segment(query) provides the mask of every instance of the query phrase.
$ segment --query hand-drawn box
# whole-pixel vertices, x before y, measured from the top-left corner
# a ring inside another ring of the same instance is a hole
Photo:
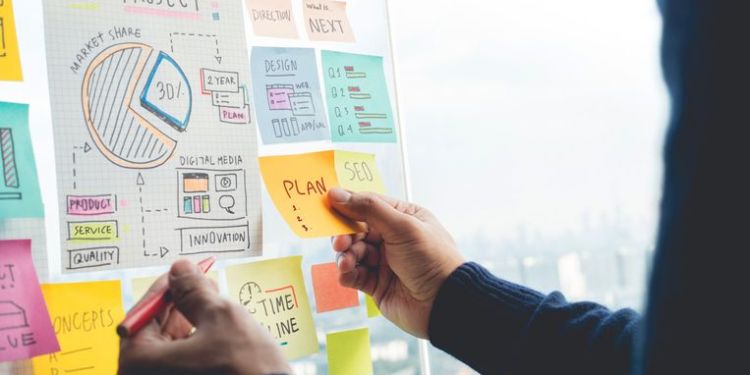
[[[14,302],[12,301],[0,301],[0,331],[10,329],[28,327],[28,323],[25,310]]]

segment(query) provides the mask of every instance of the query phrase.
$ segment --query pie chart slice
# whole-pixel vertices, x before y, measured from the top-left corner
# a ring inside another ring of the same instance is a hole
[[[124,168],[137,169],[146,169],[158,167],[170,159],[176,147],[177,142],[168,136],[131,107],[131,102],[153,50],[150,46],[137,43],[126,43],[112,46],[98,55],[89,66],[85,74],[82,87],[82,98],[83,110],[89,133],[100,152],[114,164]]]

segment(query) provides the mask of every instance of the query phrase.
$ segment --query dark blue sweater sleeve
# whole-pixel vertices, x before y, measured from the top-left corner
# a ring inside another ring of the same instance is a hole
[[[437,297],[430,317],[429,332],[431,343],[484,374],[625,374],[629,371],[632,358],[634,337],[640,321],[638,314],[628,309],[614,312],[594,303],[568,303],[560,293],[542,294],[530,289],[497,278],[477,263],[466,263],[456,270],[443,285]]]

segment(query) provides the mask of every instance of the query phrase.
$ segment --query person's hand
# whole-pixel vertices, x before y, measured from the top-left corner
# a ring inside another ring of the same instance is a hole
[[[174,263],[168,277],[163,277],[153,285],[147,296],[168,282],[175,307],[145,327],[133,337],[122,339],[119,361],[119,375],[144,374],[292,374],[289,366],[278,346],[266,329],[259,325],[242,307],[219,296],[216,286],[192,263],[184,260]]]
[[[428,338],[429,317],[435,299],[443,283],[454,270],[464,263],[451,236],[430,212],[416,205],[379,195],[366,193],[354,193],[336,188],[329,191],[328,200],[332,207],[343,216],[366,224],[366,232],[353,235],[338,236],[333,239],[333,249],[338,252],[337,262],[340,273],[340,283],[345,286],[358,289],[372,296],[383,314],[402,329],[418,337]]]

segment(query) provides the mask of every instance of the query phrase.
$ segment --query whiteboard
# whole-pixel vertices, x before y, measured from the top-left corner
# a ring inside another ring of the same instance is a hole
[[[133,277],[157,275],[165,271],[166,266],[91,273],[83,275],[65,275],[61,273],[60,218],[55,165],[52,113],[50,107],[45,46],[42,0],[16,0],[15,7],[17,25],[24,77],[24,82],[0,82],[0,101],[26,103],[30,105],[30,125],[46,216],[44,223],[27,220],[5,224],[0,234],[6,236],[10,233],[21,236],[33,236],[37,240],[33,249],[34,259],[43,282],[64,282],[115,279],[122,280],[125,308],[129,307],[134,300],[130,292],[130,281]],[[254,46],[316,48],[320,67],[320,50],[328,50],[382,56],[391,105],[395,115],[394,122],[399,135],[397,143],[335,143],[334,149],[375,153],[389,195],[404,199],[408,199],[408,177],[405,159],[404,129],[398,118],[399,108],[386,0],[348,0],[348,12],[357,43],[313,42],[306,37],[302,14],[302,2],[295,0],[294,5],[300,40],[256,37],[248,20],[244,20],[248,54]],[[223,261],[216,265],[223,281],[223,268],[228,265],[289,255],[303,255],[303,270],[309,296],[313,301],[309,270],[312,264],[333,261],[334,256],[328,239],[302,240],[294,236],[273,205],[264,187],[262,196],[263,218],[263,257],[259,257]],[[314,314],[321,344],[324,344],[324,332],[369,325],[374,342],[379,335],[392,340],[408,341],[409,351],[413,357],[415,350],[424,351],[423,344],[417,349],[416,341],[396,329],[382,318],[367,320],[363,314],[364,302],[361,308],[323,314]],[[259,144],[260,156],[329,150],[332,146],[324,141],[266,146]],[[326,362],[324,350],[321,346],[321,353],[296,362],[296,369],[302,372]],[[224,293],[227,289],[224,282],[219,285]],[[382,372],[375,362],[375,373]],[[18,232],[19,228],[25,228],[25,233]]]

